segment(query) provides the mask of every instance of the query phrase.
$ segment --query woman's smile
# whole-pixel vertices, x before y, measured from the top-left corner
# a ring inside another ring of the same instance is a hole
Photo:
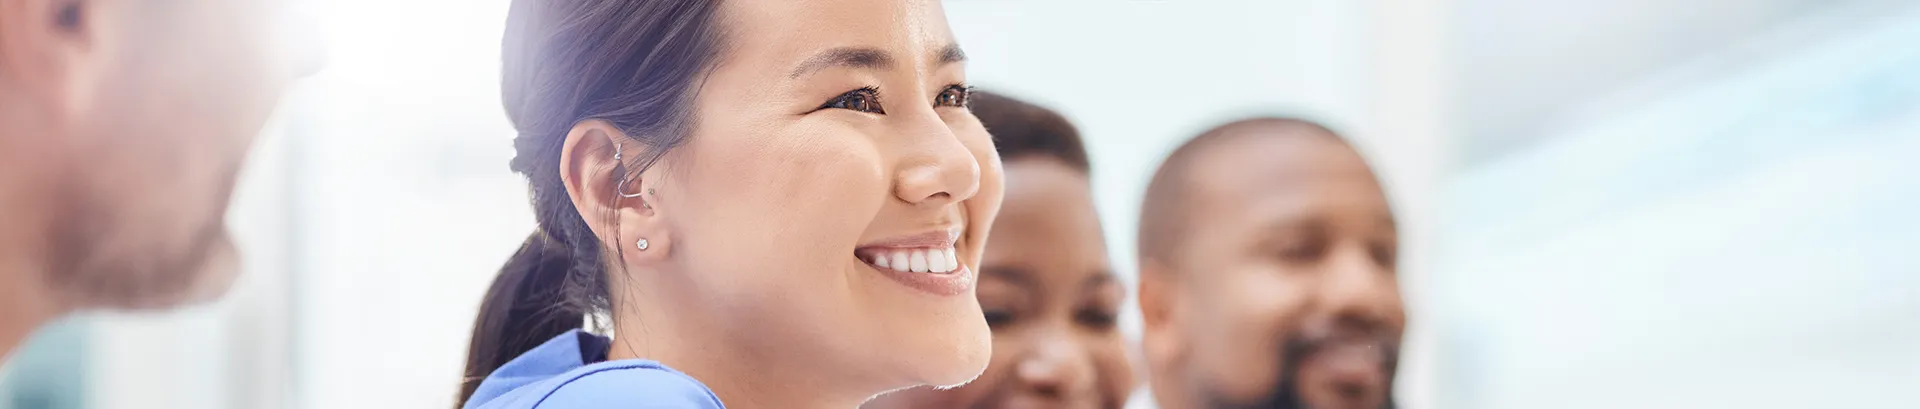
[[[960,261],[956,247],[962,237],[962,229],[954,227],[924,233],[885,239],[863,245],[855,250],[855,257],[874,270],[912,288],[943,296],[969,295],[974,283],[973,272]]]

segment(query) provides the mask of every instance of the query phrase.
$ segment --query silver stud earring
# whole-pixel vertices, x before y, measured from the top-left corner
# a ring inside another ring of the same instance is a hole
[[[636,244],[636,246],[638,249],[643,251],[649,249],[649,242],[645,239],[639,239]]]

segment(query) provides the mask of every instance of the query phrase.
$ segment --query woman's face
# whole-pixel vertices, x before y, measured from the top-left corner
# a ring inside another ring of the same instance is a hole
[[[1052,158],[1032,158],[1007,161],[1008,182],[1005,207],[996,222],[981,270],[979,297],[993,332],[993,357],[987,371],[975,381],[955,390],[914,389],[887,395],[865,406],[869,408],[1121,408],[1132,386],[1131,372],[1115,320],[1124,292],[1110,271],[1102,233],[1093,206],[1087,176]]]
[[[745,342],[746,360],[760,365],[806,368],[826,379],[884,387],[962,384],[986,367],[991,335],[975,295],[975,273],[986,236],[1002,199],[1002,169],[989,136],[967,108],[963,59],[937,0],[734,0],[725,3],[719,15],[729,45],[697,96],[695,132],[663,165],[667,169],[653,199],[673,239],[671,262],[700,300],[695,306],[729,342]]]

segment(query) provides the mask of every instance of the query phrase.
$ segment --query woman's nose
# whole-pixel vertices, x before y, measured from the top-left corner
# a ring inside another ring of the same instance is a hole
[[[971,198],[979,191],[981,172],[978,160],[958,139],[945,123],[935,117],[913,126],[909,132],[912,142],[905,144],[905,152],[895,178],[894,194],[901,200],[911,204],[938,206],[953,203]]]

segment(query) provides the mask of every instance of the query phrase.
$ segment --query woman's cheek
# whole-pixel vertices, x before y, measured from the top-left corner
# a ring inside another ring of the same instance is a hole
[[[984,242],[990,235],[990,229],[998,214],[1004,198],[1004,170],[1001,159],[990,137],[983,129],[979,129],[976,121],[974,125],[977,131],[967,144],[979,164],[980,178],[979,190],[967,205],[971,224],[977,227],[983,234],[974,247],[972,256],[976,265],[984,254]]]
[[[1136,385],[1136,374],[1132,362],[1125,349],[1125,343],[1122,337],[1116,333],[1104,344],[1099,358],[1098,373],[1101,378],[1103,393],[1110,402],[1123,405]]]

